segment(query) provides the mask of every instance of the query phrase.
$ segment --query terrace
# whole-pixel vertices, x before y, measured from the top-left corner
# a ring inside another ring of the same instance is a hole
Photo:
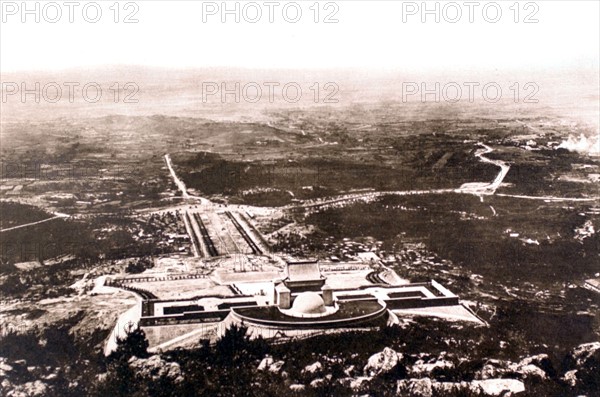
[[[340,302],[338,305],[338,310],[329,315],[318,317],[301,317],[293,316],[283,313],[277,306],[255,307],[251,308],[247,307],[233,309],[233,313],[235,317],[242,321],[261,326],[265,326],[285,328],[324,328],[347,327],[355,325],[369,323],[385,314],[386,310],[385,306],[380,304],[377,300],[373,299],[348,302]]]

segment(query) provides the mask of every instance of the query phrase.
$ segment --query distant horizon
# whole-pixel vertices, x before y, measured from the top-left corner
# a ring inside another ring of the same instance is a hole
[[[571,76],[573,72],[590,73],[591,77],[599,78],[598,69],[595,63],[574,63],[550,68],[542,66],[527,68],[512,67],[506,68],[489,67],[483,68],[465,68],[447,69],[420,67],[405,67],[401,66],[382,68],[353,66],[337,67],[259,67],[234,65],[202,66],[164,66],[122,63],[102,64],[90,66],[70,66],[62,68],[7,70],[0,70],[0,74],[4,76],[46,75],[69,73],[105,73],[129,71],[133,73],[138,72],[194,73],[198,72],[213,71],[224,73],[233,72],[253,72],[268,73],[293,72],[305,74],[318,73],[326,74],[330,73],[340,77],[350,73],[363,73],[362,77],[382,77],[397,73],[418,74],[425,77],[430,76],[434,77],[445,76],[472,76],[495,74],[499,76],[513,76],[533,73],[548,76],[555,76],[563,74]]]
[[[157,65],[151,64],[118,62],[110,63],[101,63],[90,65],[73,65],[58,67],[36,67],[17,69],[10,69],[0,68],[0,74],[6,75],[62,73],[90,71],[106,71],[126,69],[173,72],[218,71],[262,71],[269,72],[292,71],[307,73],[339,72],[366,72],[381,75],[385,75],[393,73],[422,73],[435,75],[446,74],[468,74],[472,75],[493,73],[510,74],[530,72],[549,74],[569,73],[574,71],[593,72],[597,77],[600,66],[600,59],[573,60],[569,62],[556,65],[535,65],[526,67],[514,66],[483,66],[474,64],[467,67],[437,67],[429,65],[419,66],[402,65],[390,66],[364,66],[356,65],[334,66],[260,66],[230,65],[226,64],[218,65]]]

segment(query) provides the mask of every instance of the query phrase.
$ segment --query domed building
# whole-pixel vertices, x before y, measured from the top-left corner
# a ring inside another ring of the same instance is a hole
[[[323,300],[319,294],[315,292],[305,292],[298,295],[294,301],[291,310],[299,314],[321,314],[326,312],[325,305]]]
[[[337,311],[337,307],[332,305],[328,307],[320,294],[316,292],[308,291],[310,292],[302,292],[295,297],[291,308],[287,309],[279,308],[280,311],[286,315],[299,318],[316,317],[320,317],[329,315]]]

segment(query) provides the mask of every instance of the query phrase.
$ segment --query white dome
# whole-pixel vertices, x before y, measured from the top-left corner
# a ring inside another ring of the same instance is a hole
[[[318,314],[325,313],[326,309],[323,300],[319,294],[315,292],[305,292],[298,295],[295,299],[293,303],[292,310],[299,314]]]

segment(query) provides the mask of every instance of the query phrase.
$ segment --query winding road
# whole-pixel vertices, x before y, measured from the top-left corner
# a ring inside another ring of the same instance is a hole
[[[483,162],[492,164],[497,166],[500,168],[500,172],[492,182],[488,184],[476,182],[463,184],[456,192],[462,193],[480,195],[493,195],[499,187],[510,170],[510,166],[505,162],[498,160],[492,160],[484,156],[494,150],[490,147],[480,142],[477,143],[484,148],[476,151],[475,156],[479,158]]]
[[[491,183],[481,182],[464,183],[460,188],[436,189],[415,190],[405,191],[386,191],[350,194],[316,200],[312,202],[288,206],[288,209],[299,208],[313,208],[338,203],[356,200],[374,199],[382,196],[391,195],[402,196],[432,194],[444,194],[448,193],[469,194],[481,196],[484,195],[493,195],[501,184],[510,170],[510,166],[505,162],[498,160],[491,160],[483,155],[493,152],[492,148],[480,142],[476,143],[483,148],[476,151],[475,155],[483,162],[494,164],[501,169],[495,179]]]
[[[350,194],[314,200],[310,202],[294,205],[287,206],[287,209],[302,208],[314,208],[332,204],[352,201],[373,199],[387,195],[406,196],[411,195],[434,194],[441,194],[452,193],[476,195],[482,198],[485,195],[495,195],[499,196],[533,200],[556,201],[596,201],[600,198],[576,198],[545,196],[533,196],[502,194],[497,194],[496,192],[503,182],[510,169],[510,165],[504,161],[488,159],[485,155],[491,153],[494,149],[484,143],[478,142],[477,145],[483,147],[475,152],[475,156],[483,162],[493,164],[501,169],[495,178],[491,183],[481,182],[472,182],[463,184],[459,188],[399,191],[389,191],[373,192]],[[496,210],[491,206],[492,213],[496,216]]]

